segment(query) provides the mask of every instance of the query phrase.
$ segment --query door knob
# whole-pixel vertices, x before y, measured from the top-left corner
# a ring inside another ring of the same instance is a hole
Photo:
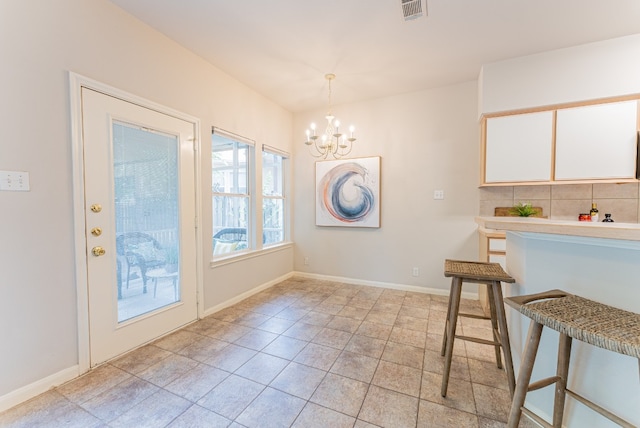
[[[91,229],[91,233],[95,236],[100,236],[102,233],[102,229],[99,227],[95,227]]]
[[[97,257],[100,256],[104,255],[106,252],[106,251],[103,247],[99,246],[97,246],[92,248],[92,254]]]
[[[103,207],[99,204],[92,204],[90,207],[91,211],[95,213],[97,213],[101,212],[102,208]]]

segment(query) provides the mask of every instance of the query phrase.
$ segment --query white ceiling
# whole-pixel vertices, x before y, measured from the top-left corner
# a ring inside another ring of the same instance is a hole
[[[633,34],[640,33],[640,0],[428,0],[428,16],[406,22],[402,17],[401,0],[110,0],[117,5],[205,59],[212,64],[290,111],[296,112],[327,106],[326,72],[338,75],[332,86],[334,105],[416,91],[476,79],[482,64],[520,56]]]

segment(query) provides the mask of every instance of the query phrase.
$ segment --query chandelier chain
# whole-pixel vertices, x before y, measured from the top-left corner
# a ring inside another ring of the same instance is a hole
[[[332,115],[332,94],[331,81],[333,80],[332,78],[328,78],[328,115]]]

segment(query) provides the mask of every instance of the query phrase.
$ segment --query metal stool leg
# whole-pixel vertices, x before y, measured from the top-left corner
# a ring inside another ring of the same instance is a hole
[[[529,328],[527,342],[516,385],[507,425],[508,428],[517,428],[522,414],[522,409],[528,389],[534,364],[540,341],[543,325],[532,321]]]
[[[454,342],[461,295],[462,285],[462,278],[457,277],[453,277],[450,296],[450,309],[449,313],[446,346],[445,364],[444,369],[441,390],[441,395],[445,398],[447,391],[451,366]]]

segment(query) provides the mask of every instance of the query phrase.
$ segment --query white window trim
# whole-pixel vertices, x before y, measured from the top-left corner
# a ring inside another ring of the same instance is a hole
[[[246,144],[250,146],[255,147],[257,143],[253,140],[248,138],[222,129],[217,127],[212,127],[212,134],[218,135],[225,138]]]
[[[286,159],[290,159],[290,154],[287,152],[271,146],[264,144],[262,145],[263,151],[274,154],[278,155]]]
[[[257,240],[257,223],[258,213],[256,212],[257,204],[257,198],[262,195],[256,195],[257,163],[257,157],[255,152],[256,142],[248,138],[225,130],[218,127],[212,127],[212,135],[217,135],[249,146],[247,173],[247,194],[235,194],[220,193],[211,191],[211,197],[218,196],[247,197],[248,201],[248,205],[249,209],[247,223],[247,237],[250,248],[221,256],[215,256],[212,254],[210,264],[212,265],[221,260],[226,260],[234,258],[242,257],[262,249],[262,239]],[[213,217],[208,221],[212,222]],[[210,239],[214,239],[212,235]]]
[[[268,248],[279,246],[290,242],[290,209],[291,209],[289,201],[290,198],[289,191],[290,176],[289,171],[290,154],[287,152],[277,148],[264,144],[262,146],[263,152],[274,154],[283,157],[282,180],[282,196],[275,197],[265,196],[261,190],[260,195],[261,200],[259,205],[262,207],[264,198],[271,199],[282,199],[284,211],[283,220],[283,240],[266,246]],[[261,164],[261,166],[261,176],[263,173]]]

